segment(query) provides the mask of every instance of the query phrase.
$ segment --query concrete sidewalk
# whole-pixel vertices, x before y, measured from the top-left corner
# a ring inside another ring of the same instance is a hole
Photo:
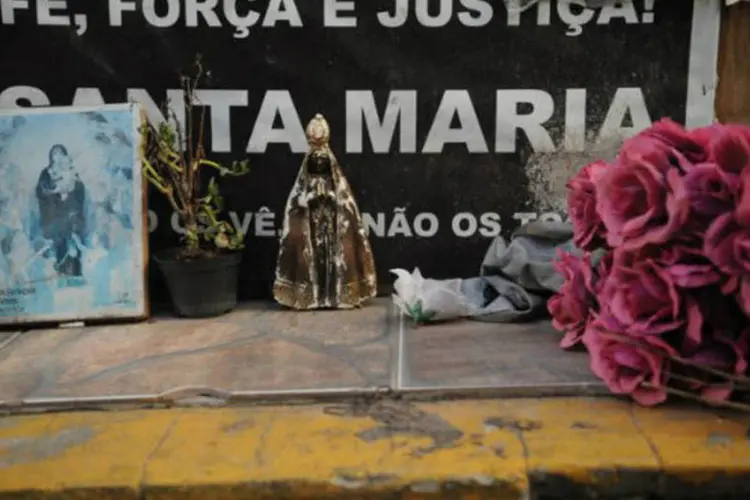
[[[382,400],[367,403],[295,406],[62,413],[0,418],[0,498],[91,499],[95,498],[204,499],[427,498],[516,499],[647,498],[747,498],[750,493],[750,415],[681,408],[643,409],[621,400],[581,398],[484,400],[428,403]]]

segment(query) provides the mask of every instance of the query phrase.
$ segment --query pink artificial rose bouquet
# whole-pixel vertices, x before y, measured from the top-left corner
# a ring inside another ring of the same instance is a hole
[[[750,127],[735,125],[714,125],[689,131],[666,118],[626,141],[613,163],[599,161],[586,166],[568,182],[568,209],[573,231],[573,242],[583,254],[560,253],[554,267],[566,281],[547,304],[555,328],[565,333],[559,343],[563,349],[582,348],[588,352],[591,369],[615,394],[627,394],[643,405],[661,404],[671,394],[718,403],[729,400],[734,393],[750,380],[746,377],[750,340]],[[605,255],[594,264],[594,252]]]

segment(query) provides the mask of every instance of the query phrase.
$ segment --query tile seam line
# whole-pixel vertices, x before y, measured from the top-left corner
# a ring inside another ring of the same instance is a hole
[[[399,310],[398,317],[398,321],[399,325],[398,330],[397,355],[397,365],[395,387],[392,388],[396,391],[400,391],[405,388],[404,379],[404,373],[405,369],[404,364],[406,361],[406,347],[404,323],[404,316],[403,312]]]
[[[9,338],[0,343],[0,351],[2,351],[9,347],[15,341],[25,332],[22,331],[19,331],[12,333]]]

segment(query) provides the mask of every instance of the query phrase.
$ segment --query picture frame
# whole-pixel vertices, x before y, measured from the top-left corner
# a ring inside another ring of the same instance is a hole
[[[150,315],[147,292],[148,253],[147,186],[142,176],[141,159],[143,112],[138,102],[81,107],[43,107],[0,110],[0,326],[126,319],[145,319]]]

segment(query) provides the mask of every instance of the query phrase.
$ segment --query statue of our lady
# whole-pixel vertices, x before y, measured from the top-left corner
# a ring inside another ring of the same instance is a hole
[[[358,307],[377,294],[377,282],[372,251],[358,208],[348,183],[330,147],[330,128],[324,117],[317,113],[305,128],[309,149],[303,160],[296,180],[287,200],[273,289],[274,298],[282,305],[295,309],[313,309],[324,308],[341,309]]]

